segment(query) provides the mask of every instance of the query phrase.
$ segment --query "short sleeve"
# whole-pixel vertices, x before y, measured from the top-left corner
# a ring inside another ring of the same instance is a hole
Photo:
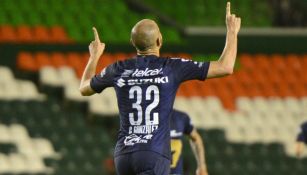
[[[93,90],[97,93],[101,93],[104,89],[108,87],[112,87],[113,85],[113,81],[115,73],[115,65],[113,64],[103,69],[100,74],[95,75],[91,80],[90,85]]]
[[[185,115],[185,119],[184,122],[185,120],[184,130],[184,134],[190,135],[194,128],[194,127],[189,116],[187,115]]]
[[[201,62],[190,60],[182,59],[178,59],[172,58],[170,59],[174,59],[173,68],[175,72],[175,76],[177,80],[177,81],[182,82],[189,80],[205,80],[207,77],[208,70],[210,65],[210,62]]]

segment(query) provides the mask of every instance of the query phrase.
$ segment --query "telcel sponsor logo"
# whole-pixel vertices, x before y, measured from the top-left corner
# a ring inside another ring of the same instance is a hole
[[[155,69],[151,70],[147,68],[144,70],[142,70],[136,69],[132,75],[132,77],[144,77],[158,75],[163,73],[162,70],[162,68],[158,69]]]

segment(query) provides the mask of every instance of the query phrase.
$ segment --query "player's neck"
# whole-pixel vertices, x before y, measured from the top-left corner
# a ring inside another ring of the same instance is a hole
[[[143,51],[139,51],[138,49],[137,54],[138,55],[154,55],[158,57],[160,56],[160,54],[159,49],[151,49],[149,50]]]

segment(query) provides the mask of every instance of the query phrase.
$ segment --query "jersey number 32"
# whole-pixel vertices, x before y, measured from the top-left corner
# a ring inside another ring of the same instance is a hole
[[[152,110],[158,106],[160,100],[159,95],[159,90],[157,86],[155,85],[151,85],[146,88],[145,92],[143,92],[142,88],[139,86],[132,86],[130,90],[129,91],[129,99],[134,99],[135,101],[136,102],[132,103],[132,108],[136,109],[137,110],[137,114],[133,113],[129,113],[129,120],[131,125],[141,125],[143,121],[143,114],[145,114],[145,125],[155,125],[159,124],[159,113],[155,112],[152,113],[152,118],[150,115]],[[143,107],[145,105],[141,105],[143,98],[142,100],[143,93],[145,93],[145,100],[148,101],[152,101],[144,110]]]

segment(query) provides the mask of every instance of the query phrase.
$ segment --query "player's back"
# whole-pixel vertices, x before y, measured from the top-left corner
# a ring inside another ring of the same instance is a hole
[[[171,111],[178,86],[174,76],[170,59],[164,58],[159,58],[155,56],[148,56],[140,57],[117,63],[118,70],[119,74],[117,75],[115,88],[118,99],[118,106],[120,110],[120,117],[121,123],[118,141],[116,149],[116,154],[122,154],[142,150],[147,150],[156,152],[168,157],[170,152],[169,137],[169,114]]]
[[[115,151],[115,156],[137,151],[154,151],[166,157],[170,158],[170,136],[169,119],[177,89],[181,82],[193,79],[197,79],[204,80],[208,71],[209,63],[200,63],[182,59],[173,59],[163,58],[152,55],[147,56],[138,56],[135,58],[117,62],[109,66],[99,75],[93,78],[91,84],[92,88],[97,92],[101,92],[105,87],[114,87],[117,95],[120,118],[120,129],[117,143]]]

